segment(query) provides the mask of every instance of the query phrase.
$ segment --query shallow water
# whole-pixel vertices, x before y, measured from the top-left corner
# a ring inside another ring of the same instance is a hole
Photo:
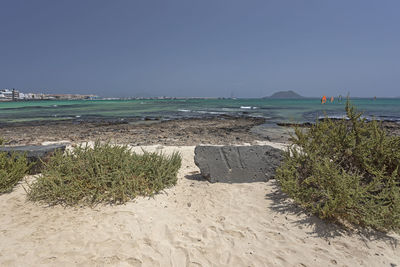
[[[344,116],[345,101],[321,104],[320,99],[314,98],[306,98],[304,99],[187,99],[165,100],[88,100],[54,101],[6,102],[0,102],[0,123],[60,120],[122,120],[134,118],[151,118],[168,119],[228,115],[241,116],[239,115],[265,117],[268,123],[283,122],[312,122],[325,114],[331,117],[340,117]],[[386,120],[400,121],[400,98],[390,99],[351,99],[352,103],[356,105],[359,110],[364,112],[364,116],[369,118],[373,117]]]

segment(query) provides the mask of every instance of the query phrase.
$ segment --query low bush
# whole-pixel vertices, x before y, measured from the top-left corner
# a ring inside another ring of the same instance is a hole
[[[383,231],[393,230],[399,232],[400,225],[400,136],[388,136],[378,121],[366,121],[347,100],[346,109],[348,119],[336,120],[326,118],[322,121],[315,124],[306,132],[296,129],[292,144],[286,153],[285,159],[277,171],[276,177],[284,191],[298,203],[321,218],[334,220],[340,222],[345,221]]]
[[[29,169],[29,165],[25,156],[20,154],[12,154],[10,157],[7,152],[0,152],[0,194],[11,192],[14,186],[27,174]],[[0,145],[4,144],[4,140],[0,138]]]
[[[167,156],[162,154],[145,152],[141,154],[132,153],[126,146],[114,146],[107,143],[103,144],[96,142],[93,147],[87,146],[77,146],[72,151],[56,152],[44,166],[41,176],[28,187],[28,199],[35,201],[42,201],[51,205],[58,204],[74,205],[79,204],[94,205],[101,202],[120,204],[134,198],[139,195],[150,196],[165,188],[176,184],[178,171],[181,165],[181,156],[177,153]]]

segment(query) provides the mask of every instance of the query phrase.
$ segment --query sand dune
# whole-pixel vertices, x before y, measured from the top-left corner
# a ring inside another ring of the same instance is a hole
[[[396,266],[400,266],[400,249],[397,243],[400,239],[396,234],[386,235],[382,234],[357,232],[349,233],[336,226],[327,224],[295,207],[280,191],[274,180],[264,183],[232,184],[211,184],[201,178],[193,161],[194,146],[170,147],[151,146],[144,149],[169,152],[179,150],[183,156],[183,162],[177,185],[152,198],[139,198],[125,205],[113,206],[98,206],[93,209],[84,207],[66,208],[59,206],[49,207],[26,201],[26,193],[20,184],[12,193],[0,196],[0,266],[35,266],[39,265],[58,266],[257,266]]]

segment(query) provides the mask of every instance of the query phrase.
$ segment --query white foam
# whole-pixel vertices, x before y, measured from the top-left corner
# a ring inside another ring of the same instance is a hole
[[[258,107],[250,106],[242,106],[239,108],[244,109],[258,109]]]

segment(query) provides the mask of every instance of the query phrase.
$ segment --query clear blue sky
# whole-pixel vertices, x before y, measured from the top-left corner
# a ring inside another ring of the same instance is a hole
[[[23,91],[40,91],[50,93],[91,93],[107,96],[165,95],[172,96],[222,96],[257,97],[269,95],[278,90],[293,90],[305,96],[336,95],[349,93],[353,96],[400,96],[400,1],[371,0],[314,0],[273,1],[231,0],[142,0],[70,0],[66,1],[42,0],[0,0],[0,88],[17,88]]]

